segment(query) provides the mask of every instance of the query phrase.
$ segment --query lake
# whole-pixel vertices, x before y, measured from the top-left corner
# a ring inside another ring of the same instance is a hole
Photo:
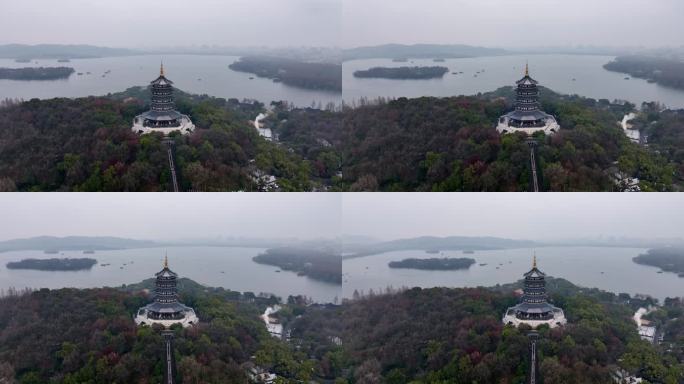
[[[412,59],[405,63],[394,62],[389,59],[368,59],[347,61],[343,63],[343,97],[346,103],[364,97],[368,98],[387,97],[393,98],[402,97],[472,95],[482,92],[493,91],[504,86],[513,86],[523,75],[526,61],[529,61],[531,76],[539,81],[541,85],[561,94],[576,94],[597,99],[604,98],[611,100],[618,99],[630,101],[638,106],[644,101],[658,101],[671,108],[684,108],[684,91],[662,86],[624,74],[605,70],[602,66],[612,60],[613,56],[567,55],[520,55],[451,59],[447,59],[443,62],[435,62],[431,59]],[[388,67],[415,66],[444,66],[449,68],[449,72],[443,78],[426,80],[400,80],[355,78],[352,73],[357,70],[366,69],[377,66]],[[462,72],[463,74],[453,75],[452,72]],[[631,80],[623,80],[628,76]],[[479,74],[475,72],[485,70]]]
[[[472,287],[511,283],[523,278],[523,274],[531,268],[533,249],[513,249],[511,250],[477,251],[473,254],[464,254],[460,251],[444,251],[442,255],[431,255],[421,251],[400,251],[344,260],[343,265],[343,297],[351,298],[355,289],[367,293],[371,288],[376,292],[390,286],[395,288],[404,287]],[[535,249],[538,259],[538,267],[549,276],[560,277],[580,286],[598,288],[616,293],[647,294],[662,300],[666,297],[682,296],[684,292],[684,279],[673,273],[658,274],[659,268],[637,264],[632,261],[633,257],[645,252],[646,249],[597,247],[548,247]],[[444,257],[467,257],[475,259],[476,263],[467,270],[445,271],[430,271],[410,269],[392,269],[387,266],[390,261],[408,258]],[[481,267],[479,263],[488,263]]]
[[[274,82],[269,79],[259,78],[252,74],[230,70],[228,65],[238,60],[239,56],[163,55],[146,55],[142,56],[112,57],[89,59],[73,59],[67,63],[60,63],[55,60],[40,60],[27,63],[17,63],[12,59],[0,59],[0,66],[9,68],[63,66],[72,67],[77,71],[66,80],[44,81],[28,81],[0,80],[0,99],[11,98],[29,99],[39,98],[99,96],[126,90],[128,87],[147,85],[159,75],[160,62],[163,58],[166,75],[178,89],[195,94],[207,94],[216,97],[259,100],[267,105],[272,101],[286,100],[300,107],[307,107],[320,102],[323,106],[330,102],[339,104],[341,100],[341,93],[301,89]],[[112,71],[102,77],[107,70]],[[78,72],[84,73],[79,77]]]
[[[137,283],[145,279],[153,278],[155,273],[162,269],[164,253],[168,251],[169,267],[181,277],[186,277],[206,286],[221,287],[236,291],[258,293],[263,292],[276,294],[284,299],[289,295],[305,295],[319,302],[332,302],[335,297],[341,297],[341,286],[317,281],[285,270],[277,274],[278,267],[255,263],[250,259],[265,249],[216,247],[170,247],[108,251],[98,251],[90,256],[78,251],[65,251],[60,254],[46,254],[41,251],[20,251],[0,253],[0,288],[60,288],[65,287],[86,288],[107,286],[116,287],[125,284]],[[55,257],[62,258],[90,257],[98,260],[98,264],[90,270],[80,271],[59,271],[7,270],[6,262],[30,258],[46,259]],[[102,267],[102,263],[110,263],[110,266]]]

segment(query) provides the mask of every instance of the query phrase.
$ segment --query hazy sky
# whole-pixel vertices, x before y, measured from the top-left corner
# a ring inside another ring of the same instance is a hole
[[[493,236],[536,240],[603,236],[648,238],[661,237],[684,237],[684,194],[554,193],[531,194],[527,193],[279,193],[274,194],[241,193],[172,194],[164,193],[17,193],[3,195],[0,201],[0,240],[41,235],[67,236],[72,235],[103,235],[147,239],[239,237],[297,237],[301,239],[330,238],[344,234],[389,239],[429,235]]]
[[[345,234],[370,236],[382,239],[393,239],[426,235],[443,236],[457,235],[468,236],[492,236],[535,240],[606,236],[647,238],[652,237],[682,238],[684,234],[684,194],[672,193],[636,194],[614,193],[432,193],[356,193],[345,195],[343,201],[343,220],[342,227]]]
[[[306,239],[322,237],[331,238],[339,235],[341,222],[340,211],[341,207],[340,194],[309,193],[210,193],[192,194],[136,193],[5,193],[0,200],[0,240],[41,235],[66,236],[70,235],[105,236],[116,236],[140,239],[153,239],[236,237],[269,237],[274,238],[295,237]]]
[[[341,0],[58,0],[1,0],[0,11],[0,43],[22,43],[33,44],[42,43],[87,44],[122,47],[184,46],[194,45],[267,46],[339,46],[341,23]]]
[[[595,45],[634,46],[684,45],[684,25],[681,21],[684,14],[684,1],[680,0],[343,0],[343,46],[348,47],[389,43],[457,43],[488,46]]]

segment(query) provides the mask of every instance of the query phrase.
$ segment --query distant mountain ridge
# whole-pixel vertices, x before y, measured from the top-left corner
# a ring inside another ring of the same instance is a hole
[[[444,237],[426,236],[413,238],[401,239],[368,245],[357,245],[344,250],[347,258],[359,257],[388,252],[394,251],[411,250],[418,250],[431,251],[436,250],[440,251],[449,250],[489,250],[506,249],[523,248],[539,246],[541,244],[534,241],[526,240],[517,240],[493,237],[477,237],[455,236]]]
[[[48,236],[39,236],[35,237],[0,241],[0,252],[27,250],[56,250],[60,251],[79,250],[110,250],[133,249],[161,247],[191,247],[195,246],[261,248],[267,249],[291,246],[296,246],[313,250],[325,250],[330,252],[339,253],[340,246],[338,240],[320,239],[303,240],[292,238],[271,239],[267,238],[250,238],[244,237],[215,239],[207,238],[164,240],[147,240],[133,239],[109,236],[68,236],[64,237]]]
[[[386,44],[382,45],[365,47],[359,47],[343,50],[343,60],[367,59],[376,58],[405,59],[412,58],[459,58],[483,56],[505,55],[511,52],[498,48],[490,48],[458,44],[447,45],[443,44],[415,44],[411,45],[395,44]]]
[[[7,44],[5,45],[0,45],[0,58],[21,59],[63,59],[94,58],[120,56],[125,56],[141,54],[142,52],[130,49],[102,47],[90,45],[72,45],[50,44],[27,45],[23,44]]]
[[[98,237],[76,236],[59,237],[49,236],[40,236],[38,237],[0,241],[0,252],[27,250],[56,250],[60,251],[67,250],[112,250],[136,248],[148,248],[162,245],[163,244],[147,240],[140,240],[112,237]]]

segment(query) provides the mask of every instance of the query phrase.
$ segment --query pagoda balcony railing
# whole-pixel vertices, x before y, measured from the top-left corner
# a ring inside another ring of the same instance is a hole
[[[176,288],[175,287],[173,288],[168,287],[166,288],[156,288],[155,291],[161,294],[167,295],[172,294],[176,294],[177,292]]]
[[[161,298],[156,298],[155,301],[162,304],[173,304],[178,302],[179,301],[175,298],[171,299]]]
[[[542,120],[536,120],[532,122],[523,122],[514,120],[510,120],[509,122],[509,126],[515,128],[539,128],[544,126],[545,122]]]
[[[172,127],[174,128],[180,126],[180,124],[177,120],[173,120],[166,122],[161,122],[149,120],[145,120],[144,124],[143,125],[144,127],[159,128],[168,128]]]
[[[553,319],[554,316],[553,313],[531,314],[524,312],[520,311],[516,313],[516,318],[520,319],[521,320],[548,320]]]
[[[160,320],[179,320],[184,318],[185,317],[185,313],[183,311],[179,312],[175,312],[170,314],[163,314],[150,311],[149,311],[147,315],[149,319]]]

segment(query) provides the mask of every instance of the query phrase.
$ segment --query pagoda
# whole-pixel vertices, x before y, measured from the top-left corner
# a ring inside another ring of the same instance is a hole
[[[545,324],[552,328],[564,325],[567,323],[563,310],[550,304],[547,300],[545,277],[546,275],[537,268],[536,254],[533,260],[533,265],[531,270],[524,274],[524,287],[521,301],[518,305],[508,308],[503,318],[503,323],[507,325],[512,325],[517,327],[523,324],[526,324],[533,328]]]
[[[526,64],[524,77],[516,82],[517,86],[516,93],[516,104],[514,110],[500,117],[496,128],[498,132],[502,134],[519,132],[523,132],[529,135],[541,131],[548,135],[555,133],[561,128],[554,117],[540,110],[539,100],[539,92],[537,86],[538,82],[529,76],[529,66]]]
[[[135,117],[133,124],[132,130],[137,133],[142,134],[154,132],[160,132],[166,135],[174,131],[180,131],[183,135],[194,131],[195,127],[190,118],[186,115],[182,114],[175,109],[173,97],[173,82],[165,77],[163,62],[160,68],[160,74],[155,80],[151,82],[151,107],[149,111]]]
[[[135,317],[135,323],[140,326],[158,324],[168,328],[175,324],[179,324],[184,327],[188,327],[195,324],[199,321],[193,309],[184,305],[178,301],[177,290],[177,274],[169,269],[168,264],[168,259],[165,255],[164,265],[163,269],[155,274],[156,278],[155,287],[155,294],[153,302],[139,309]]]

